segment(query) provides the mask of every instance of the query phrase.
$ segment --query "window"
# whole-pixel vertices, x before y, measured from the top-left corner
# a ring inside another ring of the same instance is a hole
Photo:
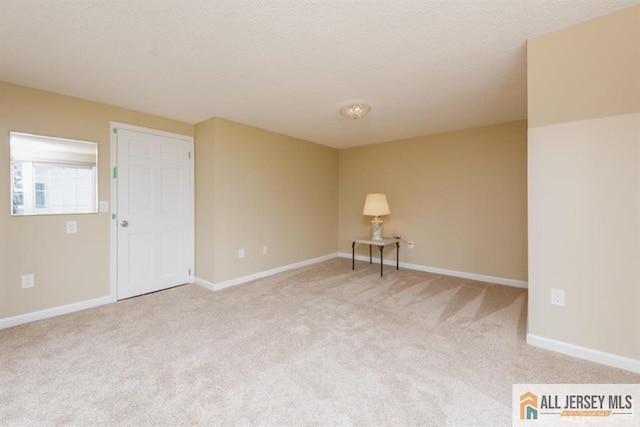
[[[11,166],[12,215],[83,213],[97,213],[97,147],[94,143],[10,132]]]
[[[12,201],[12,214],[22,214],[24,201],[23,198],[23,194],[22,171],[16,165],[12,163],[11,179]]]
[[[36,208],[46,208],[45,185],[44,183],[35,183],[35,204]]]

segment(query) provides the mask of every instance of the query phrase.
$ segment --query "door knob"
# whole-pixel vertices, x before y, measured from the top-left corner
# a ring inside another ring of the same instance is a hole
[[[128,226],[128,222],[125,220],[124,220],[120,222],[120,224],[122,227],[126,227]]]

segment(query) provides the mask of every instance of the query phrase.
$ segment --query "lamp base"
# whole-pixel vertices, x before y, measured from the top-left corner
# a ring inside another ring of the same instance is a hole
[[[381,217],[375,217],[371,222],[372,240],[382,240],[383,222],[380,218]]]

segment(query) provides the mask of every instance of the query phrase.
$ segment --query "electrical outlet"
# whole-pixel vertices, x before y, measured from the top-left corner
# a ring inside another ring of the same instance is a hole
[[[561,306],[565,306],[565,291],[563,290],[555,289],[551,289],[551,304],[554,305]]]
[[[408,244],[408,248],[410,249],[414,249],[414,243],[413,241],[409,241]]]
[[[245,257],[245,252],[244,248],[238,250],[238,258],[242,259],[243,258]]]
[[[267,255],[269,251],[269,247],[266,245],[264,245],[262,249],[262,253],[263,255]]]
[[[35,281],[34,274],[28,274],[26,275],[22,275],[21,279],[22,287],[23,288],[30,288],[34,287]]]
[[[72,234],[77,233],[77,225],[76,221],[67,221],[66,224],[66,233],[68,234]]]

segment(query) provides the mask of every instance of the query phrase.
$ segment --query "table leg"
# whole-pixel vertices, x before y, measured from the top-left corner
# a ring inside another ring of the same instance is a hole
[[[355,241],[353,241],[352,244],[352,270],[355,270]]]
[[[370,245],[370,264],[372,264],[372,245]]]
[[[381,274],[381,277],[383,277],[383,252],[384,246],[379,246],[380,252],[381,261],[380,259]]]
[[[399,267],[399,246],[400,248],[399,242],[396,243],[397,247],[397,259],[396,268],[398,271]]]

